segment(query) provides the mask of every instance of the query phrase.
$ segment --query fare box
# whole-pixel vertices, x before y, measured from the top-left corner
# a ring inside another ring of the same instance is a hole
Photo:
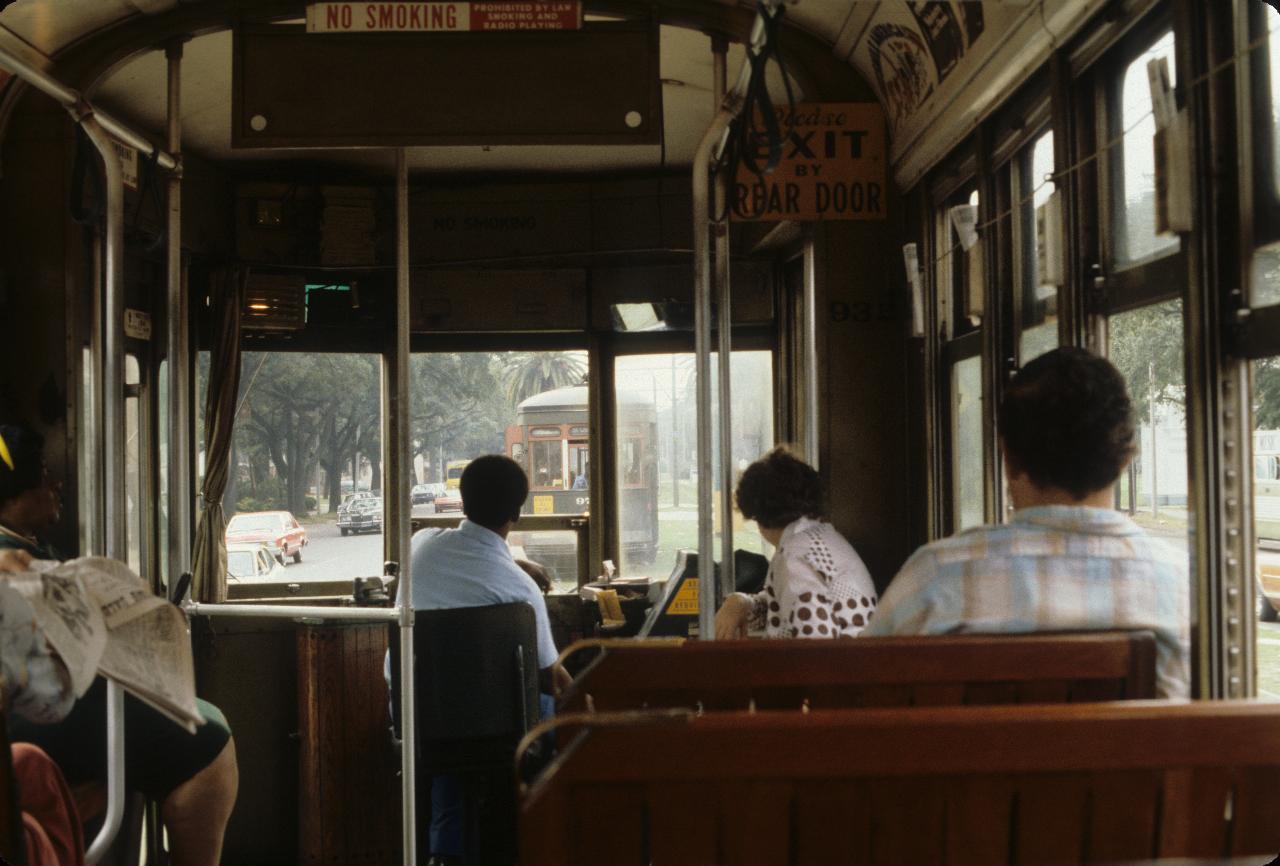
[[[732,191],[732,218],[736,221],[769,221],[880,220],[886,218],[887,137],[883,110],[875,103],[805,103],[775,108],[783,139],[781,159],[772,173],[759,177],[741,164]],[[768,153],[758,153],[755,160],[762,165],[767,159]]]

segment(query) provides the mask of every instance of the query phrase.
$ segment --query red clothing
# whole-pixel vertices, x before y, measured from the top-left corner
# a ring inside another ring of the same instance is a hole
[[[72,794],[59,768],[44,751],[31,744],[17,743],[11,746],[15,779],[22,816],[28,866],[84,866],[84,844],[80,820]]]

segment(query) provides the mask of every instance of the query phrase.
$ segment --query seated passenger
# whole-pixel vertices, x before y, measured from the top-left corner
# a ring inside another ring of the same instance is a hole
[[[238,781],[234,744],[225,718],[213,704],[197,701],[205,722],[192,734],[133,696],[125,694],[126,785],[160,802],[174,866],[214,866],[219,862],[224,832],[234,803]],[[58,559],[58,554],[38,537],[58,521],[61,509],[60,484],[50,480],[43,460],[43,438],[26,427],[0,426],[9,460],[0,459],[0,549],[19,550],[37,558]],[[55,724],[37,724],[19,719],[10,726],[11,739],[37,744],[54,759],[72,784],[106,779],[106,681],[99,676],[86,694],[77,701],[65,719]]]
[[[74,700],[69,673],[37,628],[32,609],[23,597],[0,579],[0,666],[3,672],[3,702],[14,714],[38,722],[53,722],[65,717]],[[11,748],[12,765],[22,823],[27,866],[84,866],[83,836],[76,804],[59,767],[40,749],[32,744],[16,743]],[[22,550],[0,549],[0,573],[25,573],[33,558]],[[0,463],[6,463],[7,448],[0,437]]]
[[[744,517],[757,521],[761,535],[776,548],[762,591],[754,595],[734,593],[727,598],[715,617],[716,639],[745,638],[749,628],[764,629],[767,637],[812,638],[853,637],[863,630],[876,608],[876,593],[870,574],[856,552],[832,525],[824,520],[823,493],[819,476],[814,469],[779,446],[748,467],[741,476],[736,493],[737,504]]]
[[[1031,361],[1009,384],[998,416],[1008,490],[1015,509],[1009,524],[976,527],[924,546],[911,557],[887,589],[867,636],[1120,629],[1150,629],[1157,638],[1157,693],[1163,697],[1187,697],[1189,690],[1189,574],[1186,554],[1156,540],[1113,507],[1113,486],[1135,450],[1132,409],[1123,378],[1111,363],[1084,350],[1063,347]]]
[[[544,698],[542,704],[544,716],[552,714],[555,702],[548,696],[568,685],[571,677],[556,662],[558,657],[540,584],[550,586],[544,570],[534,564],[516,561],[505,541],[528,494],[528,481],[521,466],[503,455],[486,455],[469,462],[461,477],[460,492],[465,518],[456,530],[418,532],[412,540],[410,571],[415,609],[436,610],[525,602],[533,608],[537,632],[537,655]],[[453,777],[435,776],[432,785],[432,819],[429,841],[434,863],[451,863],[463,857],[463,820],[461,788]]]

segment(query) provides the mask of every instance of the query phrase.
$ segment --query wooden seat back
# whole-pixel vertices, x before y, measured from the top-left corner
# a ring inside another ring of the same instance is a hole
[[[575,681],[561,702],[561,712],[596,712],[665,707],[699,707],[705,710],[831,708],[923,705],[1053,703],[1153,698],[1155,694],[1155,637],[1149,632],[1095,632],[1089,633],[1021,635],[971,635],[819,641],[799,641],[627,642],[614,647],[603,641],[603,651]]]
[[[947,707],[713,714],[646,712],[596,714],[522,799],[522,858],[523,866],[738,864],[1071,864],[1178,858],[1219,859],[1280,851],[1280,705],[1245,702],[1174,703],[1147,701],[1049,706]]]
[[[0,858],[15,866],[20,866],[26,863],[25,839],[10,743],[5,715],[0,711]]]

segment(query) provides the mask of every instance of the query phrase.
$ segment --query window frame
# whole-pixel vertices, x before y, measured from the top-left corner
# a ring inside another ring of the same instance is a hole
[[[1103,317],[1183,296],[1187,282],[1188,245],[1179,234],[1177,247],[1131,262],[1119,263],[1117,254],[1119,210],[1117,206],[1117,176],[1123,169],[1123,109],[1119,106],[1125,73],[1130,65],[1166,33],[1175,34],[1175,65],[1177,64],[1176,35],[1169,9],[1160,9],[1135,25],[1112,44],[1093,66],[1095,141],[1099,154],[1100,170],[1096,172],[1097,190],[1095,202],[1097,223],[1098,265],[1105,289],[1097,299],[1099,308],[1093,311]],[[1183,70],[1178,70],[1177,80],[1185,81],[1187,76]]]

